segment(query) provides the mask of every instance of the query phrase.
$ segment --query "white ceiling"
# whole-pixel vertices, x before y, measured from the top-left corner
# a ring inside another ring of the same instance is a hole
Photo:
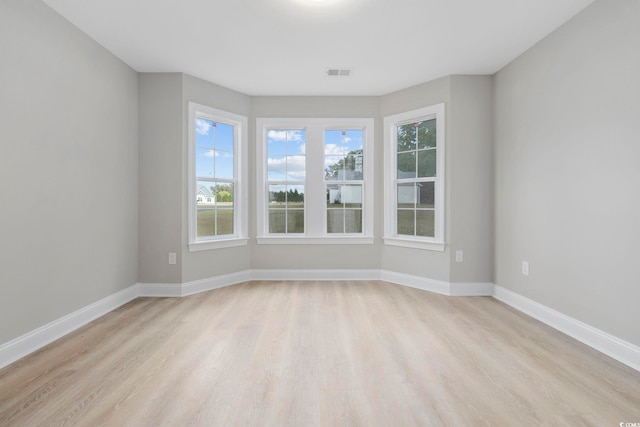
[[[51,7],[139,72],[183,72],[250,95],[381,95],[450,74],[493,74],[588,5],[593,0],[323,0],[170,0],[43,0]],[[352,77],[327,77],[328,68],[352,68]]]

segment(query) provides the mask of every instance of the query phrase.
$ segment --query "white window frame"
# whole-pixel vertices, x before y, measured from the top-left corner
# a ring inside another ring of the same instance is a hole
[[[374,162],[374,118],[256,118],[256,164],[257,244],[373,244],[374,240],[373,232],[374,186],[373,168]],[[305,232],[300,234],[269,234],[268,204],[267,149],[267,131],[271,129],[302,129],[306,131],[305,156],[306,160],[305,203]],[[352,234],[326,233],[326,196],[324,164],[325,159],[324,146],[324,130],[363,129],[363,174],[362,233]]]
[[[193,102],[188,102],[188,131],[189,149],[188,172],[188,203],[189,241],[188,246],[190,252],[217,249],[247,245],[248,239],[248,201],[247,150],[248,142],[247,135],[248,121],[247,117],[214,108]],[[196,117],[200,117],[234,126],[234,233],[229,235],[214,236],[203,238],[196,235],[197,212],[196,207],[196,186],[195,147]]]
[[[385,178],[384,197],[385,203],[384,234],[383,238],[386,245],[399,246],[436,251],[445,251],[445,239],[445,103],[435,105],[385,117],[384,122],[384,135],[385,153],[384,164]],[[432,119],[436,118],[436,176],[434,180],[435,196],[435,212],[434,237],[429,237],[398,235],[397,228],[397,126]]]

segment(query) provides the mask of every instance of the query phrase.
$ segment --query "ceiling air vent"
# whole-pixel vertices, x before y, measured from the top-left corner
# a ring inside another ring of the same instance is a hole
[[[328,69],[327,71],[327,75],[331,77],[349,77],[351,74],[352,70],[350,69],[340,69],[334,68],[336,69]]]

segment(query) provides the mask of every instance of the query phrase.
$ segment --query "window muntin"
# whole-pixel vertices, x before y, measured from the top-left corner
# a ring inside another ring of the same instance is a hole
[[[234,213],[233,190],[235,182],[235,170],[234,157],[236,141],[234,125],[209,119],[196,114],[195,120],[196,124],[195,140],[196,144],[195,169],[196,173],[196,239],[230,235],[234,235]]]
[[[385,160],[386,181],[385,186],[385,243],[390,244],[437,250],[444,250],[444,103],[433,106],[385,118],[385,143],[388,151]]]
[[[363,136],[364,131],[360,129],[344,129],[340,130],[324,130],[325,179],[325,185],[327,198],[326,213],[326,234],[362,234],[363,230],[362,225],[363,218],[362,214],[364,183],[363,167],[364,163]]]
[[[246,144],[245,130],[247,121],[245,117],[189,102],[189,250],[199,250],[246,244],[247,215],[246,210],[247,195],[244,186],[246,179],[246,153],[242,146]]]
[[[258,243],[346,244],[373,243],[373,119],[269,118],[257,118],[257,173]]]
[[[434,221],[435,223],[434,181],[437,175],[436,158],[437,153],[436,134],[436,118],[426,120],[414,121],[396,126],[396,170],[396,202],[397,206],[396,219],[396,233],[401,236],[435,237]]]
[[[268,197],[269,234],[302,234],[305,230],[305,219],[304,202],[306,171],[306,158],[305,154],[306,136],[305,130],[297,129],[268,129],[267,134],[267,151]]]

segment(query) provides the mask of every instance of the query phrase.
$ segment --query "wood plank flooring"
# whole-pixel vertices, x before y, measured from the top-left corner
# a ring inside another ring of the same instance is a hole
[[[607,357],[493,299],[485,297],[449,297],[381,282],[252,282],[182,298],[139,298],[0,371],[0,426],[505,426],[619,426],[621,422],[640,423],[640,373]]]

